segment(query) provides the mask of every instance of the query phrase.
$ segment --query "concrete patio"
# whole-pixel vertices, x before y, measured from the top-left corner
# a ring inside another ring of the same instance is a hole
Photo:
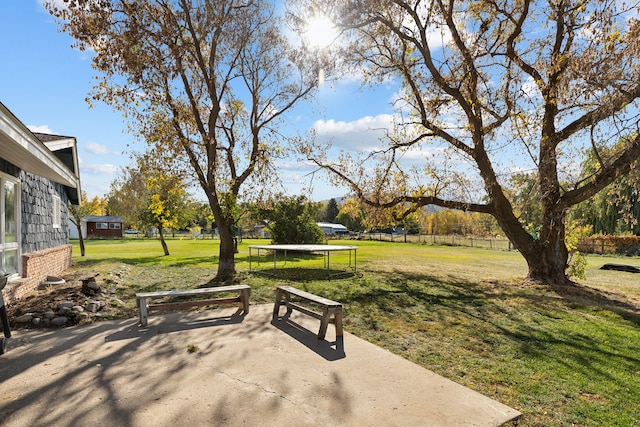
[[[316,339],[319,321],[295,312],[289,320],[271,323],[271,305],[256,305],[245,318],[237,314],[234,308],[151,315],[147,328],[139,328],[137,319],[106,321],[86,326],[54,330],[14,331],[4,355],[0,357],[0,425],[13,426],[205,426],[257,426],[261,425],[314,426],[497,426],[519,416],[519,412],[429,371],[348,333],[344,337],[344,345],[335,342],[335,333],[331,325],[325,342]]]

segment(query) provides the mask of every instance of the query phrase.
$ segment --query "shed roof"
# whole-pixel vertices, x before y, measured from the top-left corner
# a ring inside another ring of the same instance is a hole
[[[337,230],[347,230],[347,227],[341,224],[332,223],[322,222],[318,222],[317,225],[322,228],[331,228]]]
[[[88,222],[111,222],[116,223],[114,222],[124,223],[124,218],[120,216],[86,216],[82,218]]]

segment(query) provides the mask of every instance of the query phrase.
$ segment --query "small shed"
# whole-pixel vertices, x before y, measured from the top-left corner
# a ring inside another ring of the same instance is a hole
[[[119,216],[87,216],[83,218],[86,222],[87,238],[123,238],[123,232],[124,218]]]
[[[348,228],[341,224],[330,223],[322,222],[318,222],[317,225],[321,228],[325,235],[345,235],[349,234]]]

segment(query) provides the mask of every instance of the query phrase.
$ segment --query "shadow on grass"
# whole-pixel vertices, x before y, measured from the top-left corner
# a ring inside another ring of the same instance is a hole
[[[518,285],[483,282],[473,282],[452,277],[446,279],[432,275],[417,273],[408,273],[404,271],[392,271],[388,272],[375,272],[382,279],[376,279],[383,286],[361,286],[335,290],[335,297],[361,304],[375,302],[380,305],[392,303],[404,308],[414,305],[419,301],[424,304],[463,309],[470,307],[476,308],[489,305],[496,301],[518,298],[526,300],[534,306],[546,307],[552,304],[561,304],[570,309],[588,308],[592,310],[601,310],[610,311],[635,324],[640,326],[640,307],[622,296],[611,292],[607,292],[580,285],[561,287],[534,285]]]
[[[402,353],[410,349],[427,366],[445,364],[447,372],[456,360],[483,358],[494,372],[508,372],[504,381],[534,385],[537,381],[526,377],[544,371],[551,382],[548,390],[564,389],[568,396],[579,395],[581,379],[589,378],[596,393],[601,393],[613,403],[635,398],[640,390],[634,383],[640,361],[637,346],[639,318],[638,307],[611,294],[580,286],[564,289],[540,286],[460,280],[456,278],[398,271],[377,272],[375,280],[352,281],[347,287],[314,286],[326,297],[343,302],[351,325],[385,344],[387,348]],[[613,383],[615,389],[627,389],[626,396],[609,393]],[[459,373],[475,369],[460,362]],[[525,386],[520,392],[529,393]]]
[[[185,267],[212,265],[211,266],[217,265],[218,257],[213,255],[199,256],[172,258],[161,255],[155,256],[142,256],[134,257],[130,255],[121,257],[115,257],[95,259],[82,259],[74,261],[77,265],[90,268],[92,266],[104,263],[120,263],[128,265],[141,267],[150,266]]]
[[[251,273],[265,276],[281,280],[288,280],[296,282],[330,281],[348,279],[356,276],[356,273],[350,270],[338,269],[332,269],[328,271],[326,268],[302,268],[292,267],[290,268],[281,268],[265,270],[252,270]]]

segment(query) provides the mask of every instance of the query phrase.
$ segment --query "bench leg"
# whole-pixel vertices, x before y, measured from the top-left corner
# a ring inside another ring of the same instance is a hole
[[[289,293],[288,292],[284,292],[284,303],[287,309],[285,315],[286,316],[288,317],[292,315],[293,309],[290,304],[291,298]]]
[[[273,310],[272,319],[274,321],[278,319],[279,315],[279,308],[280,308],[283,291],[277,287],[276,291],[276,295],[275,302]]]
[[[339,339],[343,337],[342,314],[342,307],[332,307],[334,308],[325,307],[323,311],[323,315],[321,321],[320,329],[318,335],[318,339],[323,339],[325,338],[328,326],[329,323],[333,323],[335,327],[336,334],[336,338]],[[333,318],[330,316],[333,315]]]
[[[140,324],[143,328],[147,326],[147,321],[148,309],[147,302],[146,298],[139,298],[138,301],[139,310],[140,314]]]
[[[334,315],[334,319],[336,331],[336,337],[340,339],[343,335],[342,314],[342,307],[337,307],[335,310]]]
[[[330,311],[328,306],[323,307],[323,315],[321,321],[320,327],[317,338],[320,339],[324,339],[326,335],[328,325],[329,321]]]
[[[241,293],[241,307],[245,315],[249,312],[249,303],[250,289],[244,289],[240,291]]]

